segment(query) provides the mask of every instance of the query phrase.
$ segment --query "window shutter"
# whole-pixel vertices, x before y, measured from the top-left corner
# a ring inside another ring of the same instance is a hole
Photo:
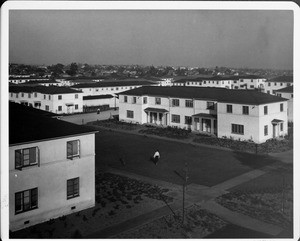
[[[72,154],[73,152],[72,147],[72,143],[71,142],[67,142],[67,158],[72,159]]]
[[[22,150],[16,150],[15,153],[15,169],[22,170],[23,160],[23,155]]]

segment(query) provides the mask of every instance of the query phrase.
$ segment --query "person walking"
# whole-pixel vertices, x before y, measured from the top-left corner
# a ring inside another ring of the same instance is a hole
[[[158,162],[160,158],[160,154],[158,148],[154,154],[154,157],[153,155],[155,165],[157,165]]]

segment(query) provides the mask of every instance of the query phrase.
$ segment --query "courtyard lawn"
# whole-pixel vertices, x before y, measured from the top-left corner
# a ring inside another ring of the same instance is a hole
[[[186,161],[188,165],[188,182],[208,186],[212,186],[249,171],[275,162],[275,160],[267,156],[262,156],[246,153],[227,151],[204,147],[195,146],[188,144],[164,140],[131,134],[126,134],[113,131],[101,130],[96,135],[96,170],[101,171],[103,166],[107,166],[123,170],[145,176],[177,184],[182,184],[183,180],[179,175],[183,176],[185,163]],[[161,155],[159,162],[156,167],[150,160],[157,148]],[[121,163],[120,158],[124,158],[125,166]]]

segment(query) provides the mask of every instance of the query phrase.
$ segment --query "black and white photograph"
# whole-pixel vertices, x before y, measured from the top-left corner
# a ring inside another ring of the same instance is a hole
[[[218,239],[299,240],[299,187],[297,182],[296,135],[294,124],[298,120],[294,92],[299,76],[299,6],[292,2],[189,2],[180,1],[166,2],[86,2],[8,1],[1,7],[1,236],[2,240],[15,239]]]

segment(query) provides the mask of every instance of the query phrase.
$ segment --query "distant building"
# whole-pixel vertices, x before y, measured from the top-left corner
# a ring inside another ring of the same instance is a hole
[[[260,92],[252,90],[232,90],[224,88],[194,87],[162,87],[148,86],[123,92],[119,94],[119,119],[128,122],[136,122],[142,124],[151,124],[163,126],[171,126],[181,128],[190,129],[195,132],[211,134],[221,137],[228,137],[243,140],[251,140],[257,143],[261,143],[271,138],[276,138],[287,134],[287,100],[277,96],[273,96]]]
[[[276,90],[282,89],[283,88],[288,87],[293,85],[293,76],[281,76],[273,78],[267,80],[265,86],[265,93],[271,94],[274,95],[276,94]]]
[[[73,113],[82,112],[83,104],[83,93],[80,91],[65,87],[61,87],[51,86],[47,87],[43,86],[9,86],[9,100],[13,102],[19,103],[36,108],[55,113],[60,114],[69,114]]]
[[[275,89],[275,94],[280,97],[288,99],[288,121],[293,122],[293,86],[289,86],[284,88],[276,90]]]
[[[49,81],[49,78],[47,77],[34,77],[26,75],[26,76],[10,77],[9,78],[9,83],[18,84],[27,83],[25,82],[34,81]]]
[[[45,115],[42,111],[14,103],[10,103],[9,108],[9,212],[10,230],[15,231],[21,229],[55,218],[85,209],[95,206],[95,131],[91,130],[86,127],[73,124],[55,119]]]
[[[26,82],[21,84],[21,85],[28,86],[39,86],[37,85],[46,86],[62,86],[64,85],[60,82],[53,80],[38,80],[32,81],[33,80]]]

